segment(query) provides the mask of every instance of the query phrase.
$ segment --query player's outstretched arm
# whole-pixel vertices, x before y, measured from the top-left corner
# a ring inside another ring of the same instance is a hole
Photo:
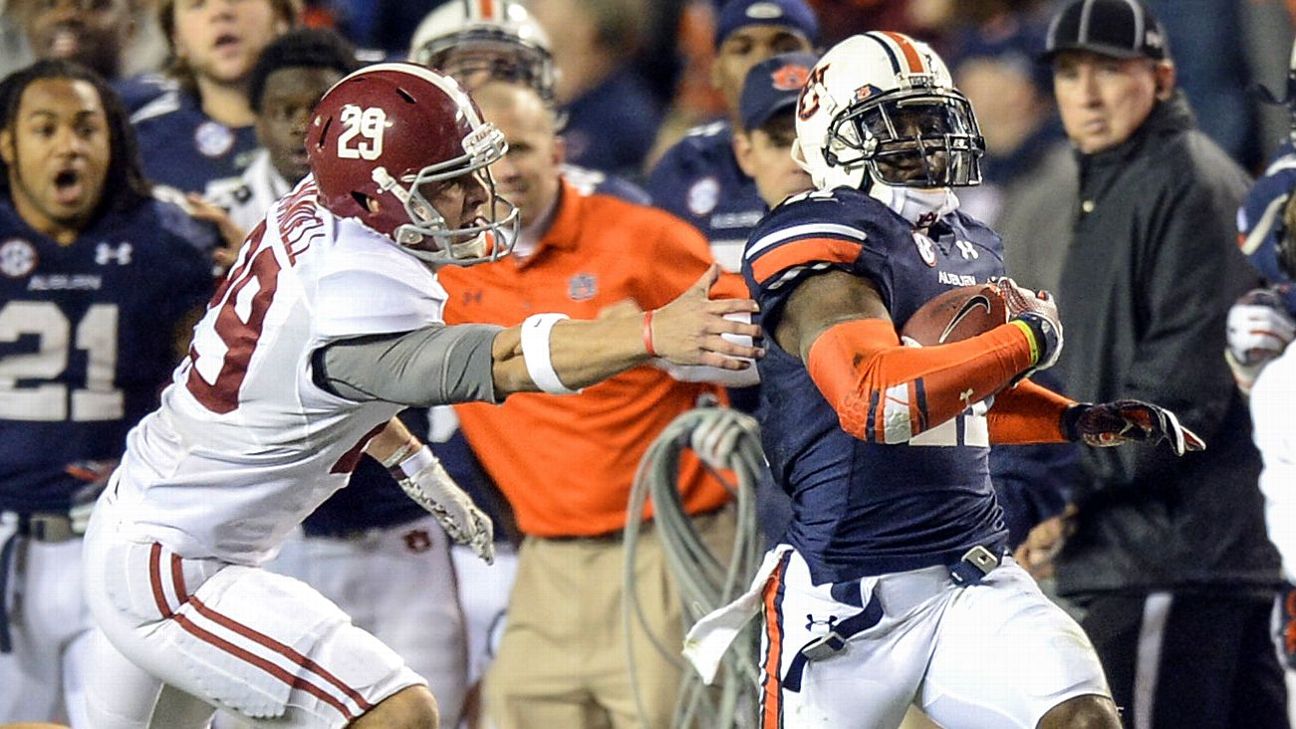
[[[633,307],[615,307],[596,320],[571,320],[557,314],[541,314],[528,318],[523,324],[498,333],[492,346],[492,372],[496,397],[501,398],[514,392],[573,392],[641,364],[656,356],[681,365],[704,365],[736,371],[751,366],[749,361],[764,354],[758,347],[737,344],[722,337],[723,333],[759,337],[759,326],[726,319],[725,314],[757,311],[755,302],[745,299],[708,299],[708,292],[720,273],[715,265],[677,298],[656,311],[642,312]]]

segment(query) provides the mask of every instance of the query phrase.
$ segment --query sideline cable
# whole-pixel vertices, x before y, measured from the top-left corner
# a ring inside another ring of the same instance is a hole
[[[640,718],[645,716],[631,635],[636,627],[644,632],[657,652],[683,672],[672,724],[676,729],[743,729],[756,726],[756,706],[758,625],[750,625],[724,657],[716,688],[708,688],[681,656],[682,645],[666,645],[650,631],[637,596],[635,573],[636,548],[647,500],[651,497],[654,509],[653,528],[657,530],[668,567],[681,593],[685,634],[700,617],[730,602],[746,590],[761,562],[764,550],[756,519],[755,488],[760,475],[766,468],[756,421],[746,414],[724,407],[702,407],[686,412],[674,420],[649,447],[638,468],[628,504],[624,537],[623,622],[630,680]],[[677,483],[680,452],[685,448],[702,449],[705,463],[735,497],[737,513],[736,536],[726,564],[707,546],[684,511]],[[738,480],[735,484],[713,468],[730,468]]]

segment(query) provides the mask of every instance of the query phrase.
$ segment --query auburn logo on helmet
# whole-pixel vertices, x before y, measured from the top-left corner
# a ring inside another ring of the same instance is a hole
[[[820,101],[819,97],[822,92],[819,87],[823,84],[825,74],[830,64],[821,64],[810,71],[802,89],[798,102],[798,117],[803,121],[809,120],[819,109]]]

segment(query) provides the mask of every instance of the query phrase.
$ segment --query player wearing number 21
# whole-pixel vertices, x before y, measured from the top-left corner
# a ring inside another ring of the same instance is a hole
[[[620,307],[591,322],[540,313],[511,328],[442,322],[446,293],[437,280],[438,267],[495,261],[508,253],[516,234],[517,209],[496,195],[488,167],[507,152],[503,135],[450,78],[413,64],[378,64],[351,73],[326,92],[314,109],[306,137],[310,173],[252,230],[198,325],[188,357],[176,370],[159,408],[130,433],[121,465],[98,504],[86,538],[86,593],[98,628],[86,703],[95,729],[204,728],[218,706],[257,726],[408,729],[438,726],[435,698],[402,659],[306,584],[259,567],[290,531],[346,481],[370,439],[402,408],[472,400],[497,402],[518,391],[572,392],[659,356],[678,362],[742,369],[758,349],[731,344],[722,333],[759,334],[758,328],[724,319],[726,313],[755,310],[749,300],[708,300],[712,269],[685,293],[649,315]],[[422,477],[429,467],[402,482],[410,496],[435,514],[453,538],[490,547],[490,524],[449,479]]]
[[[115,95],[98,76],[62,61],[43,61],[10,75],[0,88],[0,365],[0,722],[47,721],[61,715],[76,727],[86,727],[79,689],[92,623],[81,591],[82,529],[70,516],[74,496],[107,471],[107,464],[121,455],[127,431],[157,404],[157,394],[180,355],[190,325],[211,290],[211,266],[204,251],[217,242],[176,207],[153,199],[140,171],[133,134]]]
[[[977,184],[983,142],[971,107],[932,48],[898,33],[872,32],[843,40],[816,63],[798,101],[797,137],[792,150],[818,188],[777,205],[753,231],[744,252],[743,272],[772,342],[762,362],[762,437],[773,475],[793,498],[794,519],[746,598],[698,623],[685,650],[706,671],[734,622],[763,605],[762,727],[894,728],[913,702],[944,728],[1120,727],[1100,663],[1080,627],[1039,592],[1030,576],[1005,554],[1006,530],[987,473],[990,444],[1076,440],[1108,446],[1132,438],[1169,439],[1179,453],[1202,445],[1164,410],[1144,403],[1076,404],[1031,383],[1028,374],[1053,364],[1062,345],[1062,328],[1053,299],[1000,279],[1008,321],[962,341],[923,347],[903,346],[897,332],[928,301],[954,286],[985,283],[1003,275],[1000,236],[962,212],[952,187]]]

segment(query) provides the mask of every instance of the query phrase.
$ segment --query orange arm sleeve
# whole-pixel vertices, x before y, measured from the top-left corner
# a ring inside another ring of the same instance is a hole
[[[1067,441],[1062,431],[1061,421],[1063,412],[1076,402],[1025,378],[1015,387],[997,394],[987,417],[991,444],[1059,443]]]
[[[1006,324],[960,342],[924,348],[902,346],[892,324],[882,319],[860,319],[836,324],[820,334],[809,349],[807,365],[811,378],[838,415],[843,430],[867,442],[901,443],[954,417],[975,403],[1003,389],[1013,378],[1033,364],[1030,334],[1017,324]]]

